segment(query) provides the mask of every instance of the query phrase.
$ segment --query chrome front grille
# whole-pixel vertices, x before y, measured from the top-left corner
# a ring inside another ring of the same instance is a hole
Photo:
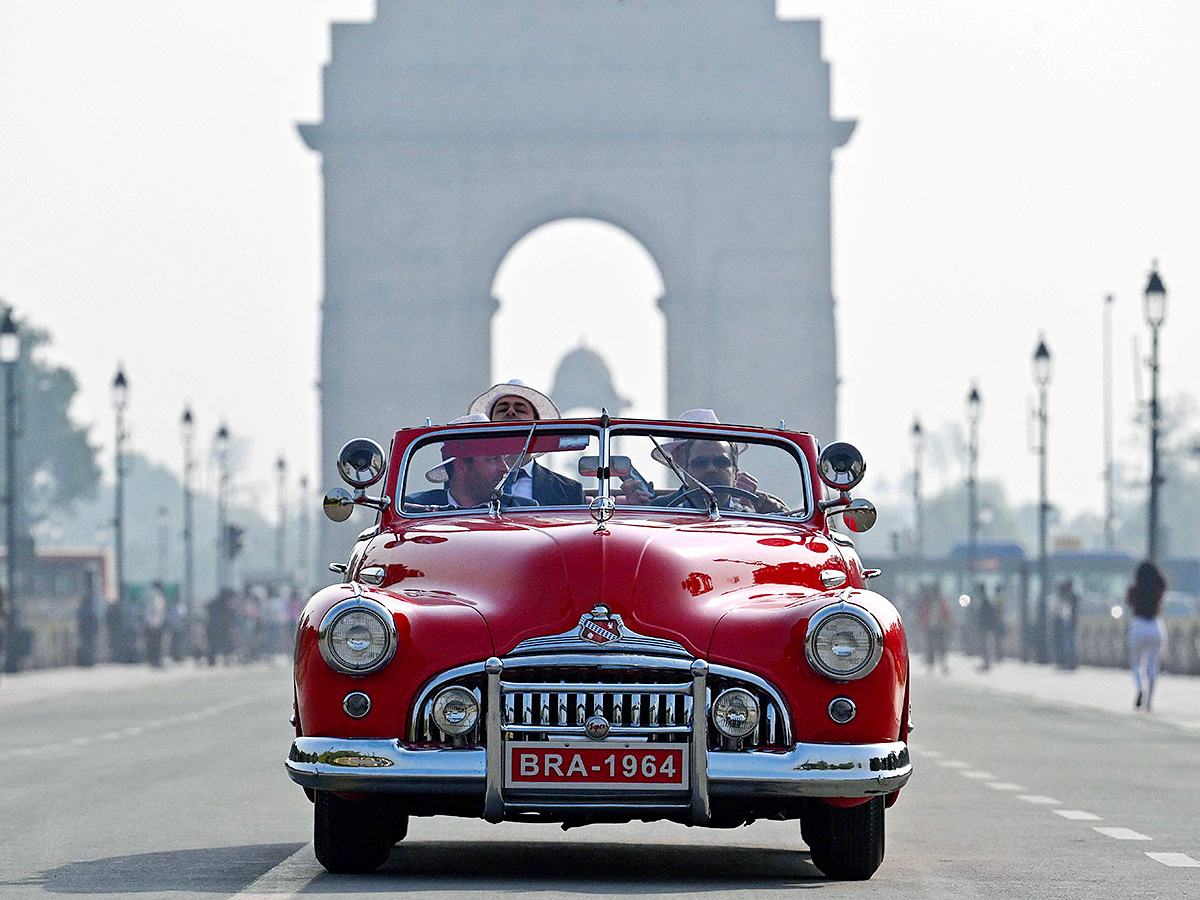
[[[568,662],[551,657],[513,660],[507,663],[501,683],[501,718],[505,735],[520,740],[550,740],[583,735],[585,722],[594,715],[602,716],[610,723],[610,736],[664,742],[686,742],[691,734],[693,715],[692,682],[685,662],[653,660],[663,665],[645,664],[614,665],[610,656],[594,660],[574,657]],[[483,746],[488,703],[481,665],[446,673],[422,690],[411,726],[410,740],[416,743],[461,746]],[[707,685],[705,719],[714,697],[733,686],[750,691],[758,700],[761,714],[757,728],[738,745],[747,748],[775,749],[791,745],[791,731],[786,712],[777,693],[758,677],[726,667],[713,666]],[[442,733],[433,722],[432,707],[437,693],[454,684],[472,691],[480,703],[479,726],[456,740]],[[710,749],[731,746],[709,723],[706,737]]]

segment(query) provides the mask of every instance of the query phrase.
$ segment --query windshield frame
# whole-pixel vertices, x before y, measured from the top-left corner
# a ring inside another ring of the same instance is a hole
[[[679,438],[691,440],[743,441],[752,444],[776,447],[791,455],[798,463],[803,487],[804,515],[787,515],[776,513],[763,513],[721,509],[721,518],[731,517],[760,519],[776,521],[807,522],[812,519],[816,508],[812,477],[806,456],[798,445],[783,437],[757,430],[690,426],[665,419],[660,425],[643,423],[635,424],[614,424],[609,429],[608,441],[624,436],[645,437],[653,435],[657,438]],[[708,510],[685,507],[628,506],[623,504],[616,507],[617,511],[644,512],[691,513],[704,517],[708,517]]]
[[[458,507],[447,510],[428,511],[406,510],[403,505],[405,482],[412,459],[417,450],[451,439],[491,436],[511,437],[523,440],[529,435],[534,420],[512,420],[504,422],[473,424],[469,426],[448,426],[429,431],[409,443],[401,457],[392,509],[394,514],[405,519],[444,517],[448,515],[490,515],[489,504],[481,507]],[[601,437],[601,429],[598,424],[585,420],[536,420],[536,434],[540,437],[556,433],[584,434],[599,444]],[[587,510],[586,506],[538,506],[508,506],[502,511],[505,516],[518,511],[574,510],[578,509]]]

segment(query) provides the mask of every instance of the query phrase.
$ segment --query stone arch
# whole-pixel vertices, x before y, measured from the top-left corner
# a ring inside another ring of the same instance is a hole
[[[334,480],[333,458],[342,442],[355,434],[387,436],[397,427],[452,419],[490,380],[491,278],[511,245],[539,225],[565,217],[596,217],[626,231],[650,251],[663,276],[668,411],[712,406],[725,421],[772,425],[781,418],[825,437],[835,434],[836,340],[830,270],[830,187],[833,151],[848,140],[855,123],[831,119],[828,66],[821,57],[819,22],[776,20],[774,0],[657,0],[653,3],[598,3],[586,0],[500,4],[490,0],[378,0],[375,22],[333,25],[331,60],[325,71],[324,122],[301,126],[302,137],[323,156],[325,191],[325,279],[321,356],[322,461],[326,478]],[[331,550],[345,543],[328,531]]]

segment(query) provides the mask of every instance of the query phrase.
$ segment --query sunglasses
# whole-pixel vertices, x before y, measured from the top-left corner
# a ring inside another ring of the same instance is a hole
[[[730,469],[733,465],[733,461],[729,458],[725,456],[721,456],[707,457],[701,456],[689,459],[689,467],[698,469],[702,469],[711,467],[719,469]]]

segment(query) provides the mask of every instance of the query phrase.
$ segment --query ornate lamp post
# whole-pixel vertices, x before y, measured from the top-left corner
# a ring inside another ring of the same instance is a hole
[[[966,415],[968,426],[968,477],[967,481],[968,497],[968,548],[967,571],[968,583],[965,591],[973,591],[978,542],[977,464],[979,447],[978,428],[981,416],[981,398],[977,385],[973,383],[966,400]]]
[[[1163,479],[1160,473],[1159,443],[1160,431],[1160,414],[1158,394],[1159,354],[1159,331],[1165,320],[1167,301],[1166,290],[1157,270],[1157,261],[1155,261],[1144,294],[1144,315],[1152,334],[1151,369],[1150,437],[1150,470],[1147,557],[1153,561],[1157,561],[1160,548],[1159,535],[1159,489]]]
[[[125,594],[124,569],[124,443],[126,436],[124,416],[128,400],[128,382],[120,364],[112,384],[112,396],[115,415],[115,489],[114,518],[116,585],[118,609],[124,614]],[[133,649],[122,646],[123,658]],[[125,645],[124,636],[119,643]]]
[[[277,487],[276,568],[277,576],[282,582],[286,577],[285,554],[286,520],[287,516],[286,497],[286,479],[287,465],[285,457],[281,455],[277,458],[276,465],[278,478]]]
[[[1047,547],[1047,526],[1049,507],[1047,496],[1047,428],[1048,424],[1047,391],[1051,373],[1051,354],[1042,335],[1032,357],[1033,376],[1039,398],[1037,412],[1038,434],[1036,450],[1039,456],[1038,556],[1039,580],[1036,631],[1033,650],[1038,662],[1045,663],[1049,661],[1047,638],[1047,607],[1049,591],[1049,581]]]
[[[194,545],[193,522],[193,499],[192,482],[194,467],[193,451],[195,432],[194,421],[190,406],[185,406],[181,419],[181,431],[184,453],[183,476],[183,528],[184,560],[183,597],[190,621],[194,613]]]
[[[217,518],[217,588],[219,596],[228,585],[228,564],[230,557],[227,516],[229,469],[228,461],[230,432],[223,422],[216,433],[215,442],[218,470]]]
[[[10,310],[6,308],[0,330],[0,364],[4,368],[5,391],[5,464],[6,480],[4,497],[6,529],[6,560],[9,618],[6,631],[5,671],[12,673],[18,670],[20,662],[19,642],[20,620],[17,592],[16,558],[18,554],[16,534],[16,457],[15,374],[20,355],[20,338]]]
[[[923,527],[922,500],[920,484],[922,455],[924,443],[924,436],[921,424],[918,418],[914,416],[911,432],[911,438],[914,462],[913,479],[913,515],[914,519],[912,552],[915,559],[919,561],[923,555]]]

